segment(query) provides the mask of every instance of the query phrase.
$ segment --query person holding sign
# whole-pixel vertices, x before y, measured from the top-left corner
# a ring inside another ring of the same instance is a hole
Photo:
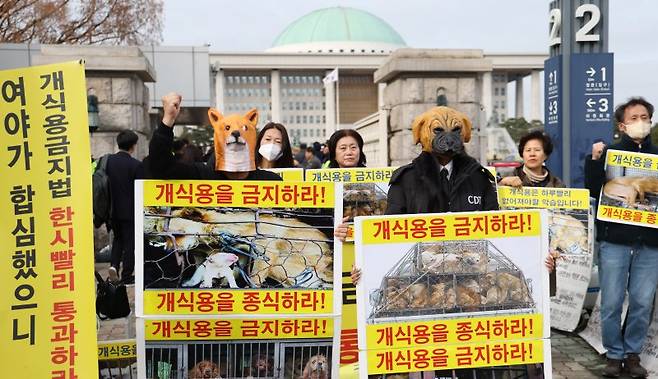
[[[631,376],[635,378],[647,376],[647,370],[641,366],[639,356],[649,328],[658,278],[658,233],[651,228],[596,220],[597,230],[597,239],[600,243],[599,252],[599,273],[601,293],[601,309],[602,341],[608,361],[603,373],[606,377],[619,377],[622,370],[622,364]],[[621,135],[621,141],[608,147],[609,149],[654,154],[658,154],[658,148],[652,145],[650,136],[651,120],[654,110],[654,106],[641,97],[635,97],[616,108],[614,116]],[[598,199],[602,187],[606,180],[605,163],[607,146],[601,141],[592,145],[592,154],[585,157],[585,185],[590,190],[590,194]],[[622,335],[621,319],[622,307],[627,291],[629,304],[625,327]]]
[[[490,172],[465,152],[464,143],[469,142],[471,134],[471,122],[467,116],[449,107],[442,106],[433,108],[417,117],[412,124],[414,143],[422,145],[422,153],[409,164],[398,168],[391,176],[386,215],[425,213],[480,211],[499,210],[494,184],[494,179]],[[420,379],[435,378],[435,371],[409,373],[409,378]],[[351,278],[356,286],[361,276],[361,269],[353,267]],[[335,235],[340,239],[341,235],[337,229]]]
[[[164,116],[154,133],[149,145],[149,157],[152,174],[154,178],[163,179],[197,179],[220,180],[282,180],[279,176],[271,172],[257,169],[255,163],[256,141],[256,126],[258,122],[258,112],[255,108],[243,115],[230,115],[225,117],[217,110],[211,107],[207,112],[214,131],[215,160],[214,169],[203,163],[186,164],[182,162],[177,162],[172,152],[174,123],[180,112],[182,96],[175,93],[171,93],[162,97]]]
[[[515,169],[512,176],[503,177],[498,183],[500,185],[516,187],[554,187],[558,188],[565,187],[564,183],[559,178],[555,176],[544,166],[544,162],[548,159],[553,149],[553,144],[551,138],[545,133],[539,130],[535,130],[524,135],[520,140],[518,148],[519,154],[523,159],[523,165]]]
[[[268,122],[258,134],[256,142],[256,166],[261,169],[282,168],[291,168],[295,167],[293,160],[291,145],[286,128],[281,124],[272,122]]]

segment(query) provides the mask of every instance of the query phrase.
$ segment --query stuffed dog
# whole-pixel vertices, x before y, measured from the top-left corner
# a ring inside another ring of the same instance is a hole
[[[421,144],[423,152],[434,153],[449,159],[455,155],[464,154],[464,143],[470,142],[472,125],[467,116],[449,107],[442,106],[435,107],[416,117],[412,125],[413,140],[415,144]]]
[[[243,172],[255,170],[255,148],[257,137],[256,127],[258,123],[258,113],[257,109],[252,109],[243,115],[235,114],[224,117],[218,110],[211,108],[208,111],[209,119],[214,130],[215,166],[215,170],[219,171],[236,172]]]

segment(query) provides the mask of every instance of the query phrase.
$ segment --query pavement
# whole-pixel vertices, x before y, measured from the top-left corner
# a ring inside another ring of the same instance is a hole
[[[605,358],[601,356],[580,337],[576,334],[552,330],[551,338],[553,375],[553,379],[577,379],[600,378],[605,364]],[[98,341],[107,341],[129,339],[135,339],[135,316],[132,312],[129,317],[111,320],[100,321],[97,333]],[[108,275],[107,270],[110,263],[96,263],[96,269],[105,279]],[[134,309],[134,285],[128,285],[127,290],[132,309]]]

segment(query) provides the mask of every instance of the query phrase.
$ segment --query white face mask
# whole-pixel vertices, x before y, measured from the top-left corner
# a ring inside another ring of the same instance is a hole
[[[625,124],[626,133],[630,138],[635,139],[643,139],[650,133],[651,125],[652,123],[640,120],[636,122],[631,124]]]
[[[281,145],[272,143],[268,144],[261,145],[258,152],[268,161],[274,161],[282,156],[282,150]]]

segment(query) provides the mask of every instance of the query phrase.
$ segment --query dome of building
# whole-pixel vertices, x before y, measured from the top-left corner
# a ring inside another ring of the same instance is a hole
[[[398,48],[407,46],[401,36],[386,22],[373,14],[357,9],[345,7],[333,7],[314,11],[294,21],[277,37],[268,52],[322,53],[353,54],[376,54],[389,53]]]

